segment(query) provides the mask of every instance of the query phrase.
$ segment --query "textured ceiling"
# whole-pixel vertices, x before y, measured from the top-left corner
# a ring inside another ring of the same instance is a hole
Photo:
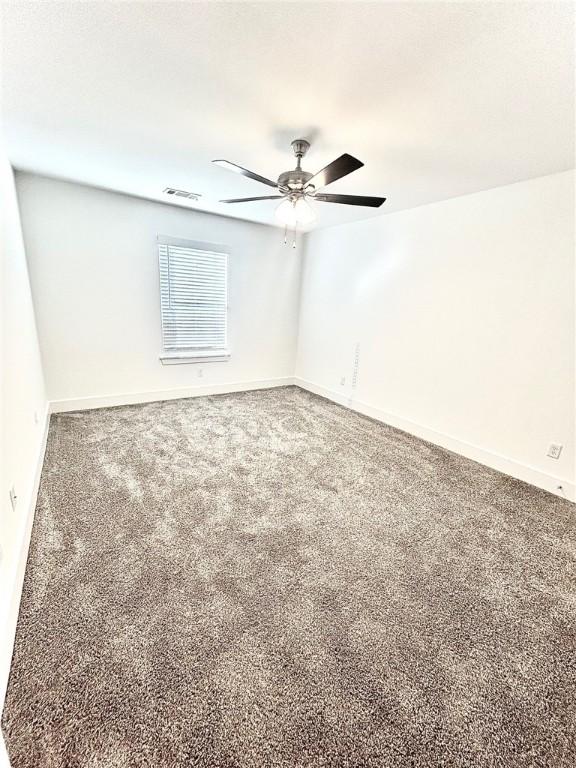
[[[212,158],[225,158],[273,178],[293,165],[289,141],[301,135],[313,143],[303,167],[315,171],[345,151],[364,161],[366,166],[326,191],[388,196],[380,212],[316,203],[320,227],[394,211],[566,169],[574,166],[573,4],[569,3],[426,3],[353,2],[175,3],[3,3],[3,106],[8,153],[15,167],[158,199],[167,185],[202,193],[201,203],[184,205],[272,224],[275,201],[229,207],[218,203],[218,198],[269,194],[269,188],[211,165]]]

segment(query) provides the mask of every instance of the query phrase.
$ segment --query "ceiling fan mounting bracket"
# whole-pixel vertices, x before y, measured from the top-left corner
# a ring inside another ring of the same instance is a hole
[[[300,159],[305,156],[310,147],[310,143],[304,139],[297,139],[291,142],[291,143],[295,156]]]

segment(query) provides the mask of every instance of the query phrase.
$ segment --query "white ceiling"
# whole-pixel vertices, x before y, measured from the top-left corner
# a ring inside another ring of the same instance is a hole
[[[272,224],[275,201],[228,206],[217,203],[219,198],[270,194],[270,188],[211,165],[212,158],[225,158],[273,179],[293,165],[289,141],[302,135],[313,141],[304,169],[317,170],[345,151],[365,162],[365,167],[332,185],[327,191],[388,196],[381,211],[316,203],[320,226],[391,212],[574,167],[574,102],[573,3],[478,2],[414,3],[313,2],[23,3],[3,4],[3,101],[6,139],[11,162],[18,168],[162,200],[166,185],[201,193],[203,202],[188,206]]]

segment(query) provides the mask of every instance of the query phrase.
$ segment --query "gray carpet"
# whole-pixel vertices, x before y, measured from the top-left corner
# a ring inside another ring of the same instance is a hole
[[[295,388],[286,388],[53,416],[29,558],[3,726],[14,768],[167,768],[205,766],[222,768],[513,767],[576,765],[575,507],[562,500]]]

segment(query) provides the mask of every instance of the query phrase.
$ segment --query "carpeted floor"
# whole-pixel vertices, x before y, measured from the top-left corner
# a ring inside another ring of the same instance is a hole
[[[53,416],[29,558],[3,726],[14,768],[213,768],[551,767],[576,764],[575,506],[293,387]]]

